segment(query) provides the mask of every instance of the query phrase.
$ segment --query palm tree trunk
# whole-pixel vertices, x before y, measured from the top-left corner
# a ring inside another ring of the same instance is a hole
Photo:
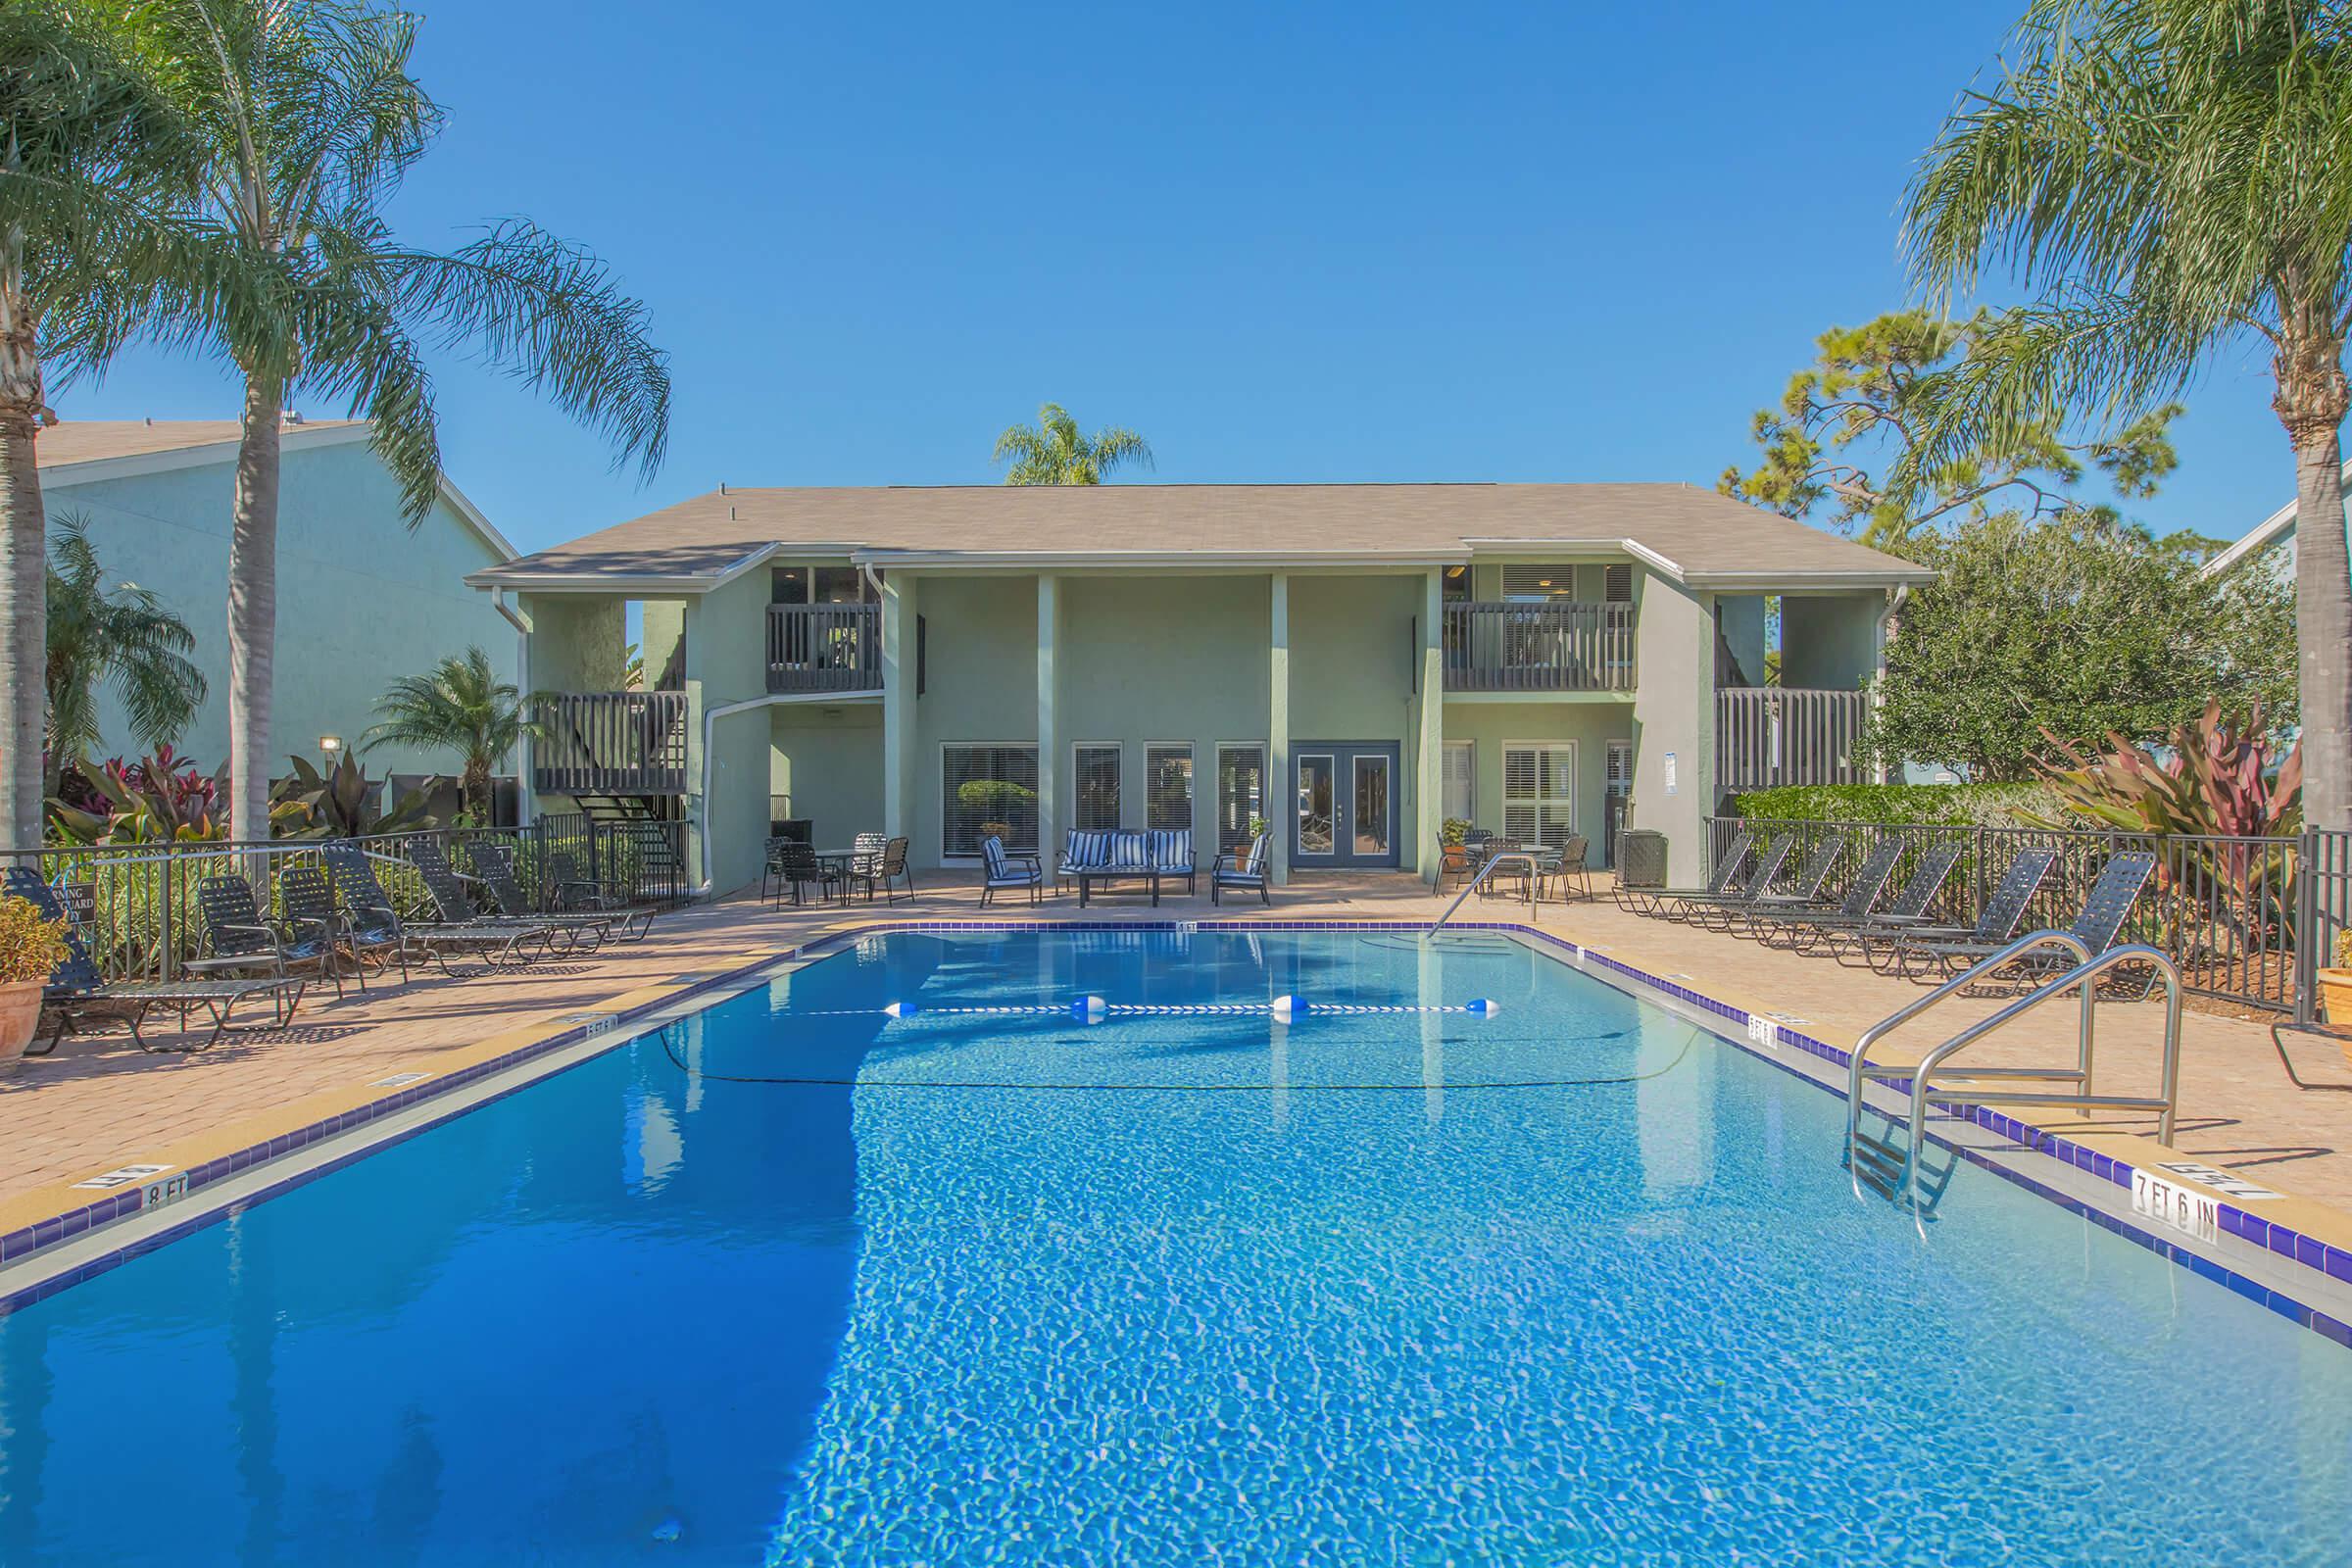
[[[270,838],[268,807],[270,763],[276,536],[281,448],[282,382],[258,376],[248,379],[233,497],[228,587],[230,835],[234,840],[259,842]]]
[[[469,756],[465,763],[462,780],[462,792],[466,809],[476,827],[491,827],[491,796],[490,760],[476,756]]]
[[[36,439],[44,411],[42,376],[30,305],[22,291],[21,243],[11,234],[0,257],[0,650],[6,665],[0,672],[0,770],[5,772],[5,816],[0,818],[0,842],[11,848],[37,848],[42,838],[43,727],[46,663],[46,521],[37,467]]]
[[[2296,580],[2299,701],[2302,728],[2305,819],[2310,826],[2352,830],[2352,560],[2348,560],[2339,429],[2331,423],[2323,427],[2305,426],[2296,439],[2297,485]]]

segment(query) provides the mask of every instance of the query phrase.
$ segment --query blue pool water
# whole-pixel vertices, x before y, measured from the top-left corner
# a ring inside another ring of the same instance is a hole
[[[1448,948],[1354,934],[1100,934],[877,938],[0,1319],[0,1562],[144,1564],[2344,1564],[2352,1553],[2352,1354],[1994,1177],[1963,1168],[1925,1242],[1888,1206],[1856,1202],[1837,1163],[1838,1101],[1526,949]],[[1500,1015],[1067,1017],[947,1013],[946,1006],[1044,1004],[1090,993],[1120,1003],[1261,1002],[1280,994],[1391,1005],[1500,1001]]]

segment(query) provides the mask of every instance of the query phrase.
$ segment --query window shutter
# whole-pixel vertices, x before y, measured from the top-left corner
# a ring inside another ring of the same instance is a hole
[[[1571,564],[1505,564],[1502,569],[1503,596],[1507,600],[1575,599],[1575,567]]]
[[[1604,603],[1631,603],[1633,599],[1633,565],[1629,563],[1609,564],[1604,570]]]
[[[1118,745],[1077,746],[1074,756],[1075,797],[1072,826],[1083,831],[1116,830],[1120,827],[1122,751]]]
[[[942,802],[944,854],[950,856],[979,856],[982,822],[1003,822],[1010,829],[1004,845],[1008,850],[1034,854],[1038,849],[1038,758],[1036,746],[949,745],[943,748]]]
[[[1574,817],[1574,746],[1506,747],[1504,754],[1504,834],[1525,842],[1560,847],[1576,832]]]

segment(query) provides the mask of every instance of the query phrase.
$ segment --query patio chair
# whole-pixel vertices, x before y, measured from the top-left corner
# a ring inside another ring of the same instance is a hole
[[[297,978],[269,977],[105,983],[101,978],[81,935],[55,893],[29,866],[12,865],[5,869],[5,894],[29,901],[44,919],[67,921],[66,956],[44,986],[43,1012],[55,1021],[44,1043],[36,1039],[23,1054],[27,1056],[49,1055],[68,1033],[77,1033],[84,1023],[122,1023],[140,1050],[157,1054],[210,1049],[222,1035],[289,1024],[298,1008],[307,982]],[[177,1010],[185,1033],[188,1013],[202,1007],[214,1026],[201,1045],[172,1047],[150,1044],[141,1030],[148,1010],[159,1004]],[[228,1021],[238,1002],[257,996],[269,996],[272,1009],[271,1025],[235,1026]]]
[[[869,904],[879,889],[886,903],[897,903],[902,897],[912,901],[916,893],[908,861],[910,840],[905,836],[887,839],[877,857],[863,860],[854,859],[849,874],[849,886],[862,886]]]
[[[1150,858],[1154,870],[1160,878],[1182,878],[1188,898],[1195,895],[1197,870],[1192,829],[1152,830],[1148,834]]]
[[[590,954],[598,950],[621,922],[619,914],[592,911],[551,911],[543,908],[522,890],[506,845],[494,839],[476,838],[466,842],[466,855],[481,884],[490,892],[497,913],[509,918],[534,920],[571,937],[564,951],[569,955],[585,943]]]
[[[547,856],[550,902],[556,913],[600,913],[613,915],[617,921],[612,930],[614,940],[636,942],[648,935],[658,909],[613,892],[602,882],[581,875],[576,858],[569,852],[550,851]]]
[[[1866,918],[1894,872],[1905,846],[1901,837],[1894,834],[1884,835],[1863,862],[1842,896],[1834,904],[1826,904],[1817,898],[1803,905],[1769,903],[1748,911],[1746,934],[1772,946],[1789,946],[1790,933],[1803,933],[1819,920],[1858,921]]]
[[[1777,893],[1768,887],[1740,908],[1718,911],[1705,922],[1715,929],[1730,931],[1737,926],[1747,925],[1759,910],[1786,908],[1819,908],[1821,888],[1848,844],[1848,835],[1841,831],[1830,831],[1813,846],[1799,863],[1788,889]]]
[[[1718,898],[1726,892],[1753,850],[1754,838],[1752,831],[1744,828],[1738,831],[1711,872],[1705,886],[1699,889],[1629,888],[1620,883],[1616,893],[1620,906],[1635,914],[1671,917],[1673,902],[1695,893]]]
[[[1026,889],[1032,906],[1042,902],[1045,877],[1041,858],[1033,853],[1016,855],[1006,852],[998,836],[991,834],[984,839],[981,846],[985,871],[980,903],[982,907],[988,907],[998,890]]]
[[[1563,884],[1570,876],[1577,879],[1581,896],[1588,901],[1593,899],[1589,862],[1590,853],[1589,836],[1572,835],[1563,841],[1558,864],[1551,869],[1550,876]]]
[[[1914,946],[1955,942],[1995,948],[2013,939],[2027,909],[2057,858],[2056,850],[2030,847],[2017,853],[1985,903],[1975,925],[1969,928],[1925,926],[1884,934],[1869,932],[1862,937],[1862,952],[1873,969],[1892,977],[1909,975],[1916,960],[1909,956]]]
[[[1270,906],[1270,833],[1259,833],[1251,839],[1246,852],[1221,851],[1212,863],[1209,875],[1212,905],[1220,902],[1220,892],[1226,889],[1244,891],[1256,890],[1260,895],[1262,904]]]
[[[1541,869],[1532,872],[1527,861],[1517,860],[1501,865],[1494,864],[1504,857],[1528,854],[1527,847],[1517,837],[1490,836],[1482,846],[1480,871],[1484,872],[1487,866],[1494,865],[1495,869],[1477,884],[1481,899],[1494,897],[1498,882],[1512,880],[1518,887],[1517,897],[1525,899],[1540,894]],[[1531,876],[1538,885],[1534,890],[1529,887]]]
[[[1668,917],[1717,928],[1718,919],[1743,911],[1768,894],[1793,849],[1793,840],[1785,834],[1768,843],[1755,857],[1746,882],[1718,895],[1692,894],[1680,896]]]
[[[1899,936],[1906,931],[1923,929],[1935,922],[1927,912],[1962,854],[1963,842],[1952,836],[1924,850],[1912,872],[1886,908],[1855,919],[1822,914],[1793,926],[1785,944],[1798,954],[1825,952],[1843,967],[1868,966],[1868,946],[1872,937]]]
[[[820,900],[830,900],[841,880],[840,873],[831,865],[819,859],[812,846],[803,840],[778,839],[769,841],[766,867],[763,873],[762,898],[770,897],[779,907],[788,890],[796,906],[805,904],[804,887],[817,885]]]
[[[1459,887],[1474,874],[1475,863],[1471,850],[1466,841],[1461,844],[1441,844],[1440,888],[1449,885]]]
[[[2066,929],[2082,944],[2093,958],[2115,946],[2124,923],[2154,869],[2157,857],[2152,853],[2136,851],[2112,855],[2092,882],[2075,921]],[[1939,983],[1978,965],[2009,943],[2006,937],[1998,941],[1916,943],[1909,949],[1921,962],[1921,978]],[[2055,948],[2023,955],[2000,967],[1996,975],[2002,983],[2031,987],[2075,966],[2078,961],[2070,952]],[[1980,980],[1991,983],[1996,974],[1986,973]]]
[[[256,970],[284,981],[301,968],[333,982],[339,999],[343,995],[333,921],[319,923],[315,912],[307,923],[282,929],[266,918],[259,909],[251,884],[239,875],[216,875],[201,879],[196,890],[204,941],[199,955],[182,960],[182,968],[198,975],[251,976]]]

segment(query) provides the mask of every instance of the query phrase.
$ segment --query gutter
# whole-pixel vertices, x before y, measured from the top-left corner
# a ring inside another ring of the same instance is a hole
[[[494,610],[517,632],[516,679],[515,688],[526,705],[532,689],[529,673],[530,636],[534,628],[531,618],[516,606],[509,603],[503,586],[494,586],[489,590]],[[516,766],[517,826],[529,826],[534,816],[531,781],[534,760],[531,735],[526,731],[518,739]]]

